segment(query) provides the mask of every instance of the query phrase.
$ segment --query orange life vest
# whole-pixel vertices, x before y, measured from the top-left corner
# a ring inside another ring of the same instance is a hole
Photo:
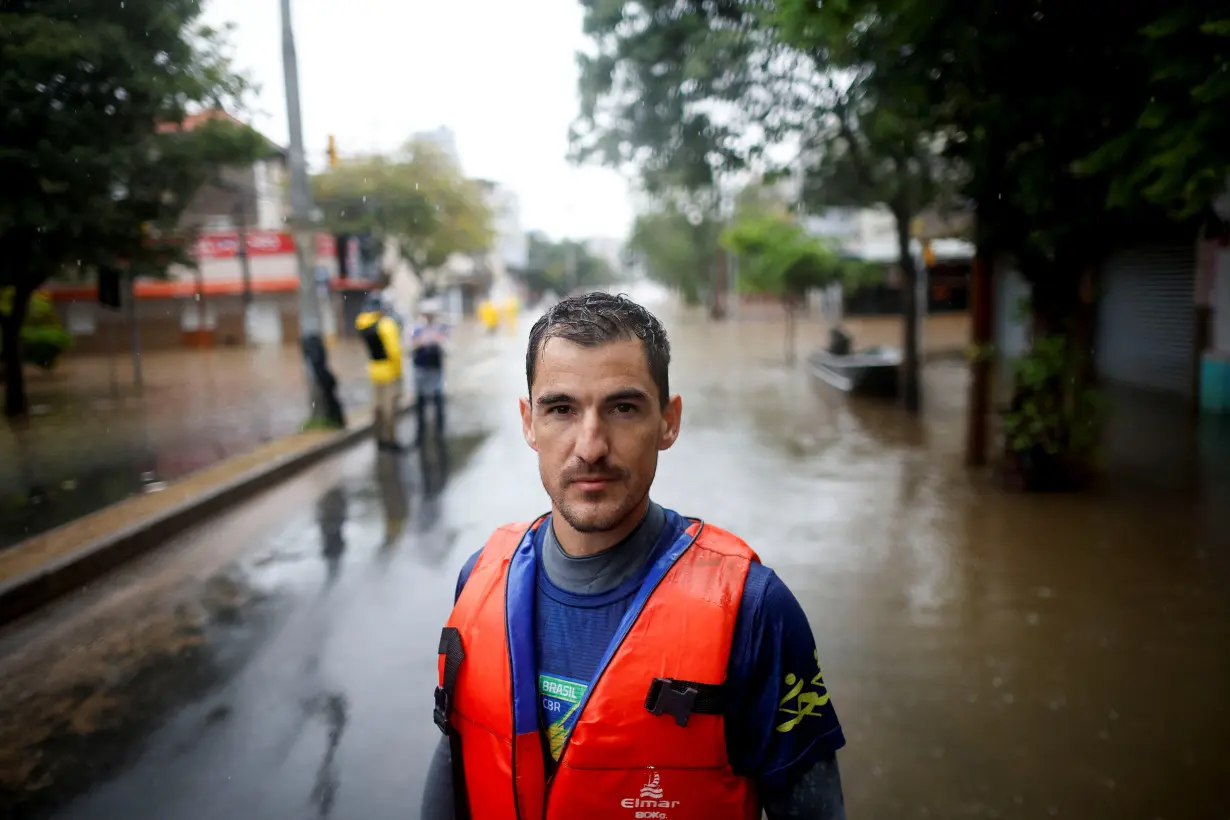
[[[464,762],[453,767],[468,807],[456,815],[481,820],[635,820],[755,820],[760,810],[752,782],[733,773],[727,756],[720,686],[725,680],[735,621],[751,562],[760,560],[749,546],[729,532],[695,521],[652,567],[579,705],[580,713],[551,780],[547,782],[540,730],[533,622],[537,562],[532,536],[539,522],[505,526],[493,533],[465,584],[442,637],[436,717]]]

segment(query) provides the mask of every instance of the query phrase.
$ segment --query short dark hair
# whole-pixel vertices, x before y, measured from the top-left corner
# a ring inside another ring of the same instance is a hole
[[[543,347],[549,339],[558,338],[587,347],[594,347],[619,340],[639,339],[643,345],[649,371],[659,393],[661,407],[665,407],[669,398],[669,380],[670,346],[666,332],[661,323],[652,313],[623,295],[613,295],[602,292],[592,292],[563,299],[548,309],[535,323],[530,332],[526,358],[527,387],[532,396],[532,386]]]

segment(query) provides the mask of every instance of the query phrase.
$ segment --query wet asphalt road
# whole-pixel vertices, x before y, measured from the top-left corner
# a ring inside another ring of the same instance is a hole
[[[822,663],[850,744],[841,758],[851,818],[1230,818],[1230,700],[1230,537],[1224,484],[1140,489],[1128,485],[1083,498],[1023,498],[989,488],[960,467],[964,371],[959,363],[939,363],[927,373],[928,411],[923,423],[814,387],[801,369],[782,366],[779,330],[766,324],[719,328],[688,324],[671,327],[677,352],[672,384],[684,397],[684,432],[661,463],[654,497],[686,514],[704,517],[742,534],[792,587],[812,620]],[[500,522],[530,518],[547,507],[532,453],[521,439],[514,401],[524,390],[522,337],[495,339],[491,355],[454,381],[447,465],[432,453],[389,457],[362,446],[304,473],[35,618],[0,632],[0,817],[150,820],[233,818],[416,818],[427,762],[438,737],[430,719],[436,644],[461,564]]]

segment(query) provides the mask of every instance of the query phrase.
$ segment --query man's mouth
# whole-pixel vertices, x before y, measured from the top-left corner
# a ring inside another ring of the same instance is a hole
[[[582,491],[587,492],[600,491],[604,489],[615,480],[613,477],[595,476],[584,476],[572,479],[571,484]]]

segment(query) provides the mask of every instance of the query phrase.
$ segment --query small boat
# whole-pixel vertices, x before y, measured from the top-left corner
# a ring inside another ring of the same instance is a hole
[[[826,349],[815,350],[808,358],[808,364],[814,376],[839,390],[853,394],[892,398],[898,394],[898,378],[902,357],[900,349],[888,347],[872,347],[844,354],[834,353]]]

